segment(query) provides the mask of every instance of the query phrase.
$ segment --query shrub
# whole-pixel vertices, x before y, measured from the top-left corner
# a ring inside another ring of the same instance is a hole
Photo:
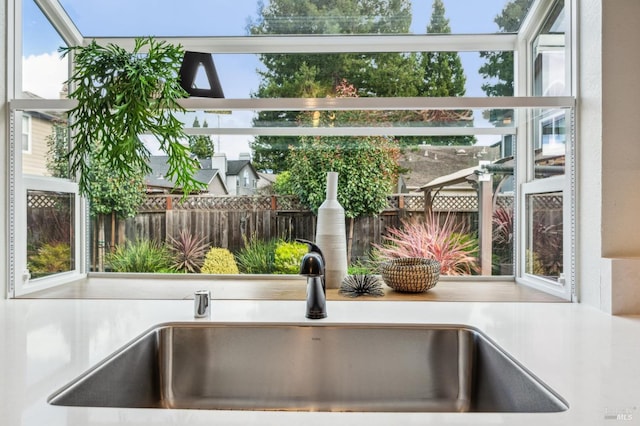
[[[275,258],[276,240],[264,240],[258,239],[255,235],[248,239],[243,234],[244,247],[235,254],[240,272],[250,274],[272,274],[275,269]]]
[[[106,256],[106,260],[113,272],[140,272],[145,273],[172,272],[171,263],[171,253],[167,247],[155,241],[145,240],[139,240],[132,242],[128,241],[123,245],[119,245],[114,252]]]
[[[348,266],[348,275],[374,275],[379,273],[378,263],[378,259],[375,258],[376,254],[375,250],[371,251],[367,258],[361,258],[354,261]]]
[[[190,273],[194,273],[199,272],[204,260],[204,256],[209,245],[205,243],[205,237],[197,238],[186,230],[181,230],[177,240],[169,235],[170,250],[173,256],[172,268],[178,271]]]
[[[464,226],[455,223],[453,216],[446,215],[444,221],[440,221],[438,215],[434,214],[423,221],[403,221],[403,228],[389,228],[388,235],[383,238],[387,241],[382,245],[376,245],[378,258],[382,260],[397,258],[416,257],[434,259],[441,263],[441,275],[469,275],[478,271],[476,254],[478,245],[474,238],[468,235]]]
[[[239,274],[238,266],[232,254],[229,250],[224,248],[212,247],[207,253],[205,257],[201,272],[207,274]]]
[[[494,273],[501,274],[500,267],[503,264],[513,264],[513,208],[508,208],[500,207],[493,212],[492,223],[493,257],[492,261]]]
[[[281,241],[282,242],[277,243],[275,251],[275,273],[284,274],[298,274],[300,271],[300,266],[302,258],[307,252],[307,245],[302,243]]]
[[[67,243],[56,242],[43,244],[37,251],[37,253],[31,256],[28,263],[30,272],[34,278],[55,273],[70,271],[72,258],[70,245]]]

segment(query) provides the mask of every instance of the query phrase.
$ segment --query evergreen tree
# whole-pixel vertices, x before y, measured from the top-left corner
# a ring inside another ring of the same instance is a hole
[[[48,150],[46,162],[47,171],[54,177],[69,179],[70,177],[70,166],[68,158],[69,144],[69,129],[65,122],[58,121],[53,121],[52,133],[46,137],[46,141]]]
[[[514,96],[514,63],[513,52],[509,51],[503,51],[501,52],[480,52],[480,57],[485,58],[486,62],[480,67],[479,72],[485,80],[490,80],[482,85],[482,88],[488,96]],[[495,16],[494,22],[498,25],[500,32],[509,32],[514,33],[518,31],[525,17],[534,0],[512,0],[505,6],[500,15]]]
[[[189,144],[189,148],[191,152],[195,156],[200,159],[211,158],[214,153],[214,149],[213,142],[209,135],[195,135],[188,138]],[[195,117],[192,127],[197,128],[201,127],[197,117]],[[205,119],[202,127],[207,128],[208,124]]]
[[[264,67],[258,71],[262,79],[258,90],[251,95],[258,98],[289,97],[323,97],[335,95],[334,89],[344,78],[357,88],[360,96],[415,96],[418,83],[414,55],[398,53],[357,53],[353,54],[263,54],[259,56]],[[259,19],[249,25],[249,32],[254,35],[277,34],[357,34],[408,33],[411,22],[411,2],[407,0],[271,0],[267,6],[259,5]],[[288,169],[289,147],[299,145],[299,137],[275,137],[258,136],[252,145],[254,164],[259,169],[269,169],[278,172]],[[262,111],[253,122],[257,126],[296,125],[301,115],[295,112]]]
[[[419,59],[422,76],[422,81],[418,91],[418,96],[431,97],[447,97],[464,96],[466,79],[459,54],[455,52],[423,52]],[[429,110],[424,120],[435,126],[469,127],[473,126],[473,116],[471,110]],[[434,0],[430,21],[427,27],[427,34],[450,34],[451,30],[442,0]],[[475,143],[475,136],[449,136],[447,137],[429,137],[423,140],[434,145],[469,145]]]
[[[300,144],[290,149],[290,167],[286,182],[281,182],[280,188],[298,195],[303,202],[316,212],[326,197],[326,174],[330,171],[339,172],[338,199],[345,210],[345,217],[350,218],[347,251],[350,260],[354,228],[354,218],[377,215],[387,206],[387,194],[392,193],[398,177],[398,163],[399,153],[398,142],[393,138],[377,136],[368,137],[300,137]],[[301,120],[307,122],[312,120],[339,125],[352,125],[375,118],[381,113],[377,111],[329,111],[318,114],[312,112],[301,115]],[[336,97],[358,97],[356,88],[344,79],[335,89]]]

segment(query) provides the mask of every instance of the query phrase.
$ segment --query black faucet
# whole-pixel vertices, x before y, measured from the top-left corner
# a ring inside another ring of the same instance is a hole
[[[300,274],[307,277],[306,317],[310,319],[319,319],[327,317],[326,302],[326,292],[324,276],[324,272],[325,264],[324,257],[320,249],[315,243],[302,239],[296,239],[297,242],[303,243],[309,245],[309,252],[302,258],[300,269]]]

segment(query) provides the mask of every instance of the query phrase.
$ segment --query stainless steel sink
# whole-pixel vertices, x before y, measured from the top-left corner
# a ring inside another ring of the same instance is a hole
[[[465,326],[413,325],[330,325],[170,323],[154,327],[52,395],[48,402],[55,405],[109,407],[274,410],[333,411],[457,412],[556,412],[568,409],[565,401],[479,331]]]

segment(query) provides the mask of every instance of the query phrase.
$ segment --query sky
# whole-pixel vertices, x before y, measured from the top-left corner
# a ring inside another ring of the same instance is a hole
[[[84,35],[125,35],[156,34],[162,36],[187,35],[246,35],[246,28],[251,18],[255,20],[258,0],[183,0],[179,2],[171,0],[62,0],[63,5]],[[24,0],[23,22],[25,37],[23,48],[23,89],[45,98],[58,98],[62,83],[67,77],[67,61],[61,61],[57,49],[64,43],[47,22],[32,0]],[[493,20],[509,0],[443,0],[453,33],[488,33],[497,31],[497,27]],[[247,98],[258,88],[259,80],[256,70],[260,65],[255,55],[213,55],[226,98]],[[486,96],[481,89],[482,80],[476,71],[482,63],[476,53],[462,53],[461,57],[467,78],[466,96]],[[214,137],[215,149],[225,151],[229,159],[234,159],[242,152],[249,152],[249,136],[226,136]],[[200,113],[198,118],[201,123],[206,120],[209,126],[234,127],[251,122],[252,112],[234,112],[234,115],[215,115]],[[413,0],[411,33],[424,34],[431,12],[432,0]],[[154,7],[148,6],[151,1]]]

